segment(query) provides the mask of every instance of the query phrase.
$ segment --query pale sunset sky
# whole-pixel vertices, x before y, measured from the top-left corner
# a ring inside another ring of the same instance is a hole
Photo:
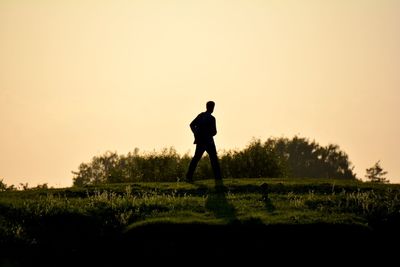
[[[27,183],[31,186],[46,183],[50,186],[65,187],[72,185],[72,172],[82,163],[109,150],[124,155],[137,147],[144,152],[173,146],[181,154],[194,152],[193,137],[188,125],[196,115],[204,110],[207,100],[214,100],[218,134],[215,139],[218,150],[242,149],[255,137],[264,141],[271,137],[306,137],[322,145],[337,144],[347,153],[358,177],[364,179],[365,170],[379,160],[392,183],[400,183],[400,167],[398,154],[400,149],[400,0],[197,0],[0,0],[0,177],[7,185]]]

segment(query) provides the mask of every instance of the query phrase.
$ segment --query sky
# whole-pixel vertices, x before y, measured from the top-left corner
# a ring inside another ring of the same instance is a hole
[[[181,154],[194,152],[193,137],[188,125],[196,115],[204,110],[207,100],[214,100],[218,133],[215,139],[217,150],[244,149],[254,137],[265,141],[270,137],[292,137],[296,135],[314,140],[321,145],[336,144],[348,154],[358,178],[364,179],[366,169],[379,160],[391,183],[400,183],[400,166],[397,153],[400,149],[400,29],[400,1],[396,0],[204,0],[200,1],[180,0],[0,0],[0,177],[7,185],[25,183],[31,186],[45,183],[54,187],[72,186],[72,171],[77,171],[80,163],[90,161],[92,157],[110,151],[125,154],[138,148],[143,152],[173,147]]]

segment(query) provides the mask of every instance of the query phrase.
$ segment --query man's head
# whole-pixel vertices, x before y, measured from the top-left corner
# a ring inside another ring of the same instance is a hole
[[[207,111],[211,113],[213,112],[215,106],[215,102],[211,101],[208,101],[206,105]]]

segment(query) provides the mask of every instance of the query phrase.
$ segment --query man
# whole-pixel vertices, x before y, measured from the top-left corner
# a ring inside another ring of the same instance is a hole
[[[211,115],[214,111],[215,103],[212,101],[208,101],[206,105],[206,111],[201,113],[190,123],[190,127],[194,135],[195,139],[194,144],[196,144],[196,150],[194,156],[191,161],[189,167],[186,177],[187,182],[193,182],[193,175],[198,163],[206,150],[208,154],[211,162],[211,164],[214,174],[216,180],[222,180],[220,169],[216,148],[213,138],[217,134],[216,125],[216,121],[215,117]]]

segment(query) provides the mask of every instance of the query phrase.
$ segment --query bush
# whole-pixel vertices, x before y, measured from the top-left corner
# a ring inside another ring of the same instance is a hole
[[[266,177],[323,178],[332,178],[355,179],[355,175],[347,154],[340,150],[339,146],[335,145],[321,146],[314,141],[310,143],[309,139],[296,137],[291,139],[283,138],[271,138],[263,143],[258,139],[252,140],[246,148],[240,151],[232,150],[222,152],[219,157],[223,178],[239,178],[243,177],[252,178]],[[180,156],[173,147],[158,152],[140,153],[138,149],[125,155],[119,155],[115,152],[109,151],[102,155],[93,157],[91,163],[82,163],[74,174],[74,185],[79,186],[107,183],[136,182],[143,181],[154,182],[183,180],[192,157],[187,154]],[[208,179],[213,177],[209,156],[205,154],[198,164],[194,175],[194,179]]]

